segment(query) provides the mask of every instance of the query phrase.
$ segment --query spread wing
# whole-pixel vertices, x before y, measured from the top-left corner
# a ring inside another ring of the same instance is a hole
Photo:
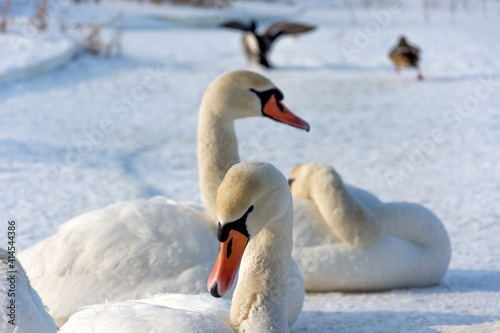
[[[283,21],[274,24],[269,27],[263,35],[272,39],[276,39],[278,36],[285,35],[296,35],[314,30],[316,28],[315,26],[297,23]]]
[[[221,27],[223,27],[235,29],[239,30],[252,32],[255,31],[256,25],[257,24],[253,21],[252,21],[248,24],[238,21],[230,21],[220,24]]]

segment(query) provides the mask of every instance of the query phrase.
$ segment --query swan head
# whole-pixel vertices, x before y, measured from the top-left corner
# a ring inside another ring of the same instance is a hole
[[[288,181],[291,192],[293,196],[304,199],[311,199],[311,192],[314,187],[332,185],[344,186],[341,178],[333,168],[325,164],[318,162],[308,162],[296,166],[292,171]]]
[[[203,98],[202,105],[207,107],[218,116],[233,120],[250,117],[264,116],[289,125],[309,131],[309,124],[291,112],[282,102],[284,95],[269,79],[257,73],[243,70],[237,70],[225,73],[213,81],[207,89]]]
[[[262,162],[244,162],[232,166],[227,173],[218,190],[216,209],[219,222],[218,227],[217,237],[221,244],[219,255],[207,285],[211,294],[216,297],[221,297],[230,289],[237,272],[247,244],[262,230],[271,222],[279,220],[286,220],[286,216],[291,216],[292,204],[291,195],[285,177],[273,165]]]

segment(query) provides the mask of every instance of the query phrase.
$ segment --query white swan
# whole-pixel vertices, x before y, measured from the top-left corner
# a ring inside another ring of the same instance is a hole
[[[439,283],[447,269],[451,254],[450,242],[446,230],[438,218],[431,212],[420,205],[402,202],[394,203],[382,203],[375,197],[367,192],[344,185],[340,176],[330,167],[320,163],[311,162],[297,166],[292,172],[289,181],[294,200],[294,245],[293,256],[302,271],[307,291],[368,291],[398,288],[431,286]]]
[[[52,319],[46,311],[36,291],[31,287],[30,282],[23,268],[16,258],[9,255],[5,249],[0,248],[0,332],[7,333],[30,333],[34,332],[45,333],[56,333],[57,329]]]
[[[76,217],[59,227],[58,233],[21,252],[20,257],[35,288],[49,308],[49,312],[59,328],[81,306],[100,303],[107,299],[116,301],[142,298],[146,295],[161,292],[199,293],[205,290],[205,280],[210,271],[211,260],[218,250],[215,240],[216,219],[215,214],[215,200],[218,187],[228,169],[239,160],[234,123],[236,119],[255,116],[265,116],[307,130],[309,125],[290,112],[281,104],[282,94],[267,78],[249,71],[233,71],[225,74],[213,81],[207,89],[200,107],[198,131],[198,157],[201,195],[212,222],[198,209],[161,197],[123,202]],[[298,297],[295,302],[291,302],[289,314],[296,317],[301,309],[303,294],[299,293],[291,294]],[[298,268],[293,262],[292,269],[293,276],[301,276]],[[298,284],[300,279],[296,279],[290,283]]]
[[[214,228],[217,227],[215,212],[215,201],[218,188],[223,178],[230,167],[240,161],[238,151],[237,139],[234,126],[234,120],[254,116],[265,116],[304,130],[309,131],[309,125],[304,121],[295,115],[282,104],[283,94],[273,83],[261,75],[247,71],[234,71],[220,77],[209,86],[202,100],[199,117],[197,153],[201,198]]]
[[[219,254],[212,273],[208,281],[208,287],[212,295],[219,297],[229,290],[240,265],[239,278],[232,300],[230,311],[226,300],[207,299],[208,295],[189,296],[183,295],[158,295],[150,299],[126,302],[114,302],[90,306],[74,314],[62,328],[60,333],[111,332],[132,333],[161,332],[215,332],[219,333],[236,331],[241,332],[289,332],[290,322],[287,322],[288,282],[290,271],[292,244],[293,211],[291,195],[285,178],[276,168],[269,164],[258,162],[245,162],[234,166],[229,170],[218,191],[216,212],[219,222],[217,237],[221,243]]]

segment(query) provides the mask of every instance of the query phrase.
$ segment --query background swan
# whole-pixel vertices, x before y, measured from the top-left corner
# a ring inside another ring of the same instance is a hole
[[[100,303],[106,300],[125,300],[142,298],[149,294],[163,292],[199,293],[205,291],[205,285],[213,258],[218,250],[215,240],[216,219],[215,214],[215,201],[218,187],[228,169],[239,160],[234,121],[245,117],[264,116],[307,130],[308,124],[294,115],[281,104],[282,94],[270,80],[258,74],[248,71],[231,71],[214,80],[206,90],[200,107],[198,133],[198,159],[201,196],[208,213],[208,218],[199,207],[194,207],[160,197],[119,203],[77,217],[62,225],[57,233],[20,253],[19,257],[25,267],[32,282],[49,308],[49,312],[59,327],[81,306]],[[291,286],[298,291],[292,295],[298,298],[290,304],[290,315],[296,318],[301,309],[304,295],[299,290],[303,284],[299,269],[293,262]]]
[[[44,333],[56,333],[57,329],[52,319],[46,311],[36,291],[31,287],[30,282],[21,264],[15,258],[14,262],[10,261],[6,250],[0,248],[0,332],[7,333],[31,333],[35,332]],[[11,299],[15,299],[15,317],[9,316],[11,310],[6,307],[11,306]],[[9,280],[13,274],[15,277],[12,282]],[[11,289],[10,284],[13,283],[15,287]],[[14,325],[8,322],[13,320]],[[10,267],[11,263],[15,267]],[[10,273],[10,271],[15,271],[15,273]]]
[[[379,290],[395,288],[432,286],[439,283],[447,269],[451,254],[450,242],[446,230],[438,218],[431,212],[420,205],[408,203],[382,203],[375,197],[367,192],[344,185],[340,176],[329,166],[319,163],[312,162],[299,165],[293,170],[289,181],[294,200],[294,245],[293,256],[302,271],[307,291],[332,291],[336,290],[357,291]]]
[[[217,198],[217,215],[219,220],[218,235],[221,247],[215,266],[208,282],[208,287],[213,295],[218,297],[227,292],[241,263],[238,282],[229,313],[228,300],[207,299],[208,295],[187,296],[183,295],[158,295],[150,299],[126,302],[114,302],[86,307],[71,317],[66,325],[61,329],[61,333],[134,332],[233,332],[231,327],[240,332],[289,332],[290,323],[287,319],[288,281],[290,270],[292,243],[292,199],[284,176],[270,164],[258,162],[245,162],[234,166],[229,170],[220,187]]]

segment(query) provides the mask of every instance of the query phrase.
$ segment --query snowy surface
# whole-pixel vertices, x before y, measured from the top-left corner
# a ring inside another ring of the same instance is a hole
[[[500,248],[498,244],[500,203],[500,80],[499,7],[490,3],[486,13],[479,7],[452,13],[442,8],[432,12],[430,21],[426,21],[420,3],[399,8],[355,9],[357,27],[349,9],[317,1],[293,19],[318,25],[318,31],[301,37],[279,40],[270,57],[277,69],[265,73],[285,94],[284,104],[311,124],[311,132],[307,133],[262,119],[247,119],[237,123],[241,160],[264,160],[272,163],[287,175],[297,163],[316,160],[333,165],[347,183],[366,189],[385,201],[410,201],[425,205],[441,218],[450,235],[453,252],[449,271],[440,285],[432,288],[387,291],[378,293],[333,293],[308,295],[303,311],[291,332],[434,332],[433,326],[456,326],[500,320]],[[0,210],[5,227],[8,219],[17,220],[17,252],[58,231],[57,227],[74,216],[124,200],[149,197],[159,194],[177,200],[199,201],[196,161],[196,132],[198,107],[205,88],[217,76],[226,71],[244,66],[239,33],[229,30],[157,24],[158,19],[142,16],[123,32],[123,57],[111,58],[82,55],[61,68],[27,79],[0,83]],[[388,58],[388,51],[402,33],[422,49],[424,82],[418,82],[412,69],[395,74]],[[94,5],[73,13],[99,13],[99,6]],[[219,13],[229,18],[230,8]],[[390,14],[380,19],[382,9]],[[129,4],[124,4],[126,18]]]
[[[26,77],[56,68],[63,65],[72,59],[76,52],[76,47],[75,43],[72,39],[60,36],[41,36],[35,35],[28,38],[18,33],[10,33],[0,34],[0,82],[8,81]]]

